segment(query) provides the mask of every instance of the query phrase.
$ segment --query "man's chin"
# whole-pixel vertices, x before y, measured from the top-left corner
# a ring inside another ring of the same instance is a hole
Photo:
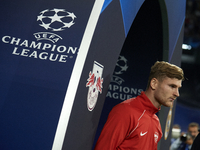
[[[173,102],[169,102],[171,103],[167,103],[163,106],[168,107],[173,107]]]

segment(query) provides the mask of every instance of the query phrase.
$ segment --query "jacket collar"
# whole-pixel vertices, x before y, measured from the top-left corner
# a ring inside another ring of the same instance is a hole
[[[144,109],[152,115],[153,115],[159,111],[160,111],[161,108],[156,108],[150,100],[143,91],[142,93],[141,91],[141,95],[139,95],[140,99],[141,102],[144,108],[142,109]]]

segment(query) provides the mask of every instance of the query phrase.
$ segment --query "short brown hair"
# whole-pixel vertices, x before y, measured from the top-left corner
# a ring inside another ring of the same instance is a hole
[[[147,88],[149,87],[150,83],[150,81],[154,78],[159,79],[157,80],[162,81],[162,79],[166,77],[173,78],[177,78],[179,80],[184,80],[184,75],[183,70],[179,67],[173,64],[167,63],[169,62],[161,61],[157,61],[151,68],[151,69],[148,81]]]
[[[191,127],[197,127],[199,130],[199,124],[195,122],[193,122],[189,124],[188,127],[188,128]]]

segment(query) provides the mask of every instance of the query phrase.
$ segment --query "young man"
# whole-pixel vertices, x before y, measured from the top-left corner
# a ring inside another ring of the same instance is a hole
[[[162,132],[159,120],[155,113],[159,112],[161,105],[169,107],[173,105],[173,101],[179,96],[179,89],[182,85],[182,80],[184,80],[184,74],[182,69],[172,64],[162,61],[161,62],[157,61],[151,68],[151,70],[148,82],[146,91],[141,93],[142,94],[136,97],[137,98],[132,98],[121,103],[115,106],[110,113],[99,138],[96,145],[95,150],[157,150],[157,144],[162,136]]]

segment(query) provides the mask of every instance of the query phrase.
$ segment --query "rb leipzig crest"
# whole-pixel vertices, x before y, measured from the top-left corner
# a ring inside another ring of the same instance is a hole
[[[89,87],[87,98],[87,106],[89,111],[92,111],[93,110],[95,106],[97,101],[99,91],[101,94],[102,92],[102,88],[103,78],[100,77],[102,77],[103,69],[104,67],[100,64],[98,62],[94,61],[92,73],[90,70],[89,77],[87,80],[86,87]]]

